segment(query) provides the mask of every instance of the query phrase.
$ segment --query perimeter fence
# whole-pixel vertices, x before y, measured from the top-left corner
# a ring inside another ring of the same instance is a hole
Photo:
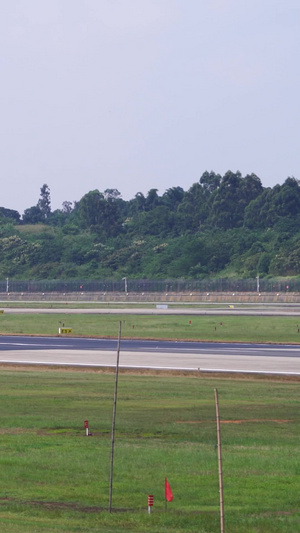
[[[47,292],[123,292],[121,291],[140,293],[145,292],[173,292],[178,293],[191,292],[300,292],[300,279],[296,279],[280,281],[273,279],[252,279],[243,280],[223,279],[187,280],[140,280],[124,278],[120,280],[36,280],[24,281],[5,278],[7,279],[0,281],[0,292],[18,292],[22,293]]]

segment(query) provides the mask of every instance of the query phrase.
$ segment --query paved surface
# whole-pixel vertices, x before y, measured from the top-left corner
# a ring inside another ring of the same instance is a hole
[[[300,375],[300,350],[299,346],[283,345],[262,345],[215,343],[199,343],[156,341],[125,341],[121,341],[120,368],[175,370],[218,372],[237,372]],[[116,359],[117,342],[113,340],[54,338],[9,337],[0,337],[0,363],[23,364],[37,364],[108,367],[115,367]]]
[[[253,315],[266,316],[296,316],[300,317],[300,306],[292,304],[280,305],[258,305],[258,304],[238,306],[227,305],[217,308],[213,308],[209,306],[203,307],[193,307],[184,305],[177,307],[170,306],[165,309],[153,307],[143,308],[112,308],[108,307],[100,308],[70,308],[66,307],[46,308],[4,308],[4,314],[55,314],[59,313],[64,314],[96,314],[143,315],[230,315],[249,316]]]

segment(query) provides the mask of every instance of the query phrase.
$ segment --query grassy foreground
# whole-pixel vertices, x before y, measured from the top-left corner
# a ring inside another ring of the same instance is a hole
[[[118,336],[119,323],[122,322],[122,337],[158,339],[177,339],[256,342],[267,342],[300,343],[300,317],[264,316],[208,316],[204,315],[196,316],[182,315],[178,316],[93,314],[71,314],[58,312],[53,314],[0,314],[0,334],[30,334],[57,335],[59,327],[63,325],[73,330],[72,335],[103,336],[110,336],[114,337]]]
[[[300,491],[299,440],[300,421],[299,384],[295,382],[261,381],[190,377],[120,375],[116,426],[113,513],[108,514],[110,438],[114,383],[114,375],[95,372],[2,369],[0,373],[1,396],[0,427],[0,518],[2,530],[9,533],[50,532],[114,532],[165,533],[182,532],[212,533],[219,531],[219,505],[214,388],[218,387],[222,425],[224,489],[226,531],[233,533],[288,533],[300,531],[299,495]],[[164,479],[166,475],[172,488],[175,499],[164,509]],[[154,507],[152,516],[147,515],[147,494],[154,494]],[[89,419],[91,437],[86,437],[83,426],[84,419]]]

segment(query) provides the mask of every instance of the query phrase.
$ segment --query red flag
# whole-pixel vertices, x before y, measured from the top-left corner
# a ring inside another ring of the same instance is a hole
[[[170,486],[167,480],[167,478],[165,478],[165,499],[169,502],[171,502],[173,499],[173,494]]]

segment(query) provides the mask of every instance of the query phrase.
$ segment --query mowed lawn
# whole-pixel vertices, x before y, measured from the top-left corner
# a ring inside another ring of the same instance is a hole
[[[163,375],[132,375],[121,372],[119,380],[116,427],[113,496],[113,513],[108,513],[111,429],[115,375],[107,373],[37,369],[18,369],[2,367],[0,373],[0,472],[0,518],[2,531],[18,533],[37,532],[137,532],[141,533],[176,532],[214,533],[220,530],[216,419],[213,389],[218,388],[221,423],[226,531],[233,533],[283,532],[290,533],[300,531],[299,495],[300,491],[299,435],[300,429],[299,381],[241,380]],[[164,478],[168,477],[175,499],[165,509],[164,494]],[[147,494],[154,494],[153,514],[147,514]],[[91,436],[85,437],[84,420],[89,420]]]
[[[155,315],[90,314],[80,314],[62,313],[58,311],[53,314],[41,314],[37,313],[27,314],[0,314],[0,334],[58,335],[59,327],[71,328],[73,335],[83,336],[117,337],[120,321],[122,325],[122,337],[133,338],[193,340],[224,341],[259,342],[300,343],[300,317],[284,316],[240,316],[220,315],[216,316],[208,315],[181,315],[177,316]]]

